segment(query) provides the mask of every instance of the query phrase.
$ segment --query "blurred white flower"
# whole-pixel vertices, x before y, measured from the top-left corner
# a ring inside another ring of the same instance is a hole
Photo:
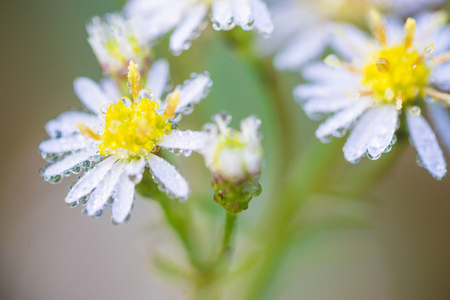
[[[239,182],[254,177],[258,177],[261,171],[262,154],[261,139],[258,130],[261,124],[260,120],[253,116],[249,116],[240,122],[241,131],[240,132],[228,127],[231,121],[231,116],[219,114],[214,117],[216,124],[209,123],[204,127],[207,134],[207,141],[205,146],[201,151],[205,158],[206,163],[213,175],[216,181]]]
[[[400,121],[399,114],[404,114],[411,139],[418,152],[419,161],[435,178],[440,179],[446,174],[446,163],[441,149],[431,128],[421,114],[421,110],[427,109],[426,99],[429,103],[433,98],[450,102],[450,95],[444,92],[442,87],[449,78],[449,68],[450,52],[446,52],[450,47],[450,27],[444,25],[446,18],[441,12],[421,14],[417,19],[417,27],[414,19],[409,18],[403,27],[401,21],[396,19],[386,20],[374,11],[372,15],[373,39],[351,25],[343,25],[338,28],[336,50],[350,62],[342,62],[334,55],[327,56],[324,63],[314,63],[304,69],[303,76],[314,83],[298,85],[294,91],[295,96],[300,100],[304,110],[312,118],[317,119],[327,114],[333,114],[316,130],[316,136],[323,141],[329,141],[331,136],[342,137],[347,129],[355,125],[343,149],[345,157],[349,162],[356,162],[365,155],[373,159],[379,158],[382,153],[389,151],[396,140],[394,133],[399,126]],[[428,57],[432,51],[434,57]]]
[[[149,43],[144,37],[142,30],[142,26],[137,18],[124,18],[121,14],[106,14],[103,21],[100,17],[94,17],[86,27],[89,35],[88,40],[100,64],[105,76],[126,76],[129,62],[133,61],[142,67],[144,74],[150,66],[150,57],[151,51]]]
[[[265,3],[261,0],[148,0],[129,0],[123,9],[127,15],[139,18],[143,24],[142,28],[147,39],[153,40],[166,33],[173,30],[170,39],[170,49],[175,55],[179,55],[183,51],[191,47],[191,41],[199,36],[200,31],[205,28],[205,21],[209,13],[214,30],[229,30],[235,27],[236,25],[245,30],[255,30],[266,36],[270,34],[273,30],[272,20]]]
[[[156,183],[168,194],[181,200],[188,199],[189,189],[187,182],[172,165],[158,155],[160,147],[180,152],[187,156],[193,151],[198,151],[203,145],[207,135],[202,132],[184,131],[177,130],[174,121],[180,113],[188,113],[192,111],[191,105],[198,102],[207,95],[212,84],[208,74],[193,75],[191,79],[176,87],[172,93],[168,94],[165,101],[161,103],[160,99],[167,84],[169,71],[168,63],[162,59],[154,63],[149,73],[147,83],[143,89],[140,84],[140,76],[136,65],[130,61],[128,78],[133,101],[127,97],[120,98],[120,93],[111,79],[106,79],[99,85],[87,78],[77,78],[74,83],[75,92],[83,103],[92,113],[77,111],[66,112],[46,125],[46,129],[51,139],[41,142],[39,149],[45,159],[52,163],[40,172],[45,180],[55,183],[72,173],[77,174],[86,169],[85,173],[69,192],[65,200],[71,207],[80,204],[87,205],[83,213],[88,216],[100,216],[108,205],[112,205],[112,222],[123,223],[128,219],[134,199],[134,187],[141,179],[144,168],[148,167]]]
[[[297,70],[306,63],[320,57],[327,46],[334,46],[333,32],[334,22],[347,21],[353,23],[360,23],[364,22],[370,9],[374,7],[383,11],[399,15],[408,15],[426,6],[430,7],[446,0],[389,0],[320,0],[312,1],[290,0],[279,0],[268,5],[274,21],[274,31],[269,40],[260,39],[258,47],[262,55],[270,55],[275,53],[274,64],[279,70]]]

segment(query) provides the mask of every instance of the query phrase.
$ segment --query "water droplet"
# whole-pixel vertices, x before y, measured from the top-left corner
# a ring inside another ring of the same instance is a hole
[[[120,100],[126,107],[130,107],[132,102],[131,101],[128,97],[122,97]]]
[[[369,159],[372,160],[376,160],[380,158],[381,156],[381,154],[375,155],[377,156],[372,156],[368,151],[367,154],[366,154]]]
[[[262,192],[262,187],[259,182],[258,182],[254,184],[252,188],[253,188],[252,198],[253,197],[258,197]]]
[[[73,208],[77,206],[78,204],[76,201],[75,202],[69,203],[66,204],[71,208]]]
[[[419,116],[421,113],[421,109],[417,106],[413,106],[409,108],[409,113],[410,113],[415,116]]]
[[[153,100],[153,94],[150,89],[145,88],[143,89],[139,92],[138,97],[139,100],[146,99]]]

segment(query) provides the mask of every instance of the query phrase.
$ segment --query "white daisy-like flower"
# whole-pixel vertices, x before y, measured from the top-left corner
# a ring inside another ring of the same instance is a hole
[[[209,13],[214,30],[229,30],[239,25],[243,30],[255,30],[261,33],[262,35],[267,36],[273,31],[273,26],[271,18],[266,5],[262,0],[148,0],[131,0],[124,6],[124,11],[128,15],[140,18],[143,24],[143,32],[148,40],[153,40],[166,33],[173,30],[170,39],[170,49],[175,55],[179,55],[183,51],[191,47],[191,41],[199,36],[200,31],[205,28],[205,21]]]
[[[151,51],[150,46],[143,34],[142,27],[137,18],[124,18],[121,14],[115,13],[106,15],[103,20],[99,17],[94,17],[86,27],[89,35],[88,40],[100,64],[105,76],[119,77],[126,76],[128,72],[127,68],[130,61],[133,61],[143,68],[144,75],[150,66],[150,57]]]
[[[250,116],[241,121],[240,127],[241,132],[229,127],[231,120],[231,115],[216,114],[214,117],[216,124],[210,123],[205,126],[205,130],[207,133],[207,141],[205,146],[201,151],[205,158],[206,164],[211,171],[216,181],[238,182],[253,177],[258,177],[261,171],[262,155],[261,136],[258,130],[261,124],[260,120],[253,116]]]
[[[88,216],[100,216],[108,205],[112,206],[112,223],[122,223],[128,220],[134,199],[134,187],[141,180],[144,169],[148,167],[156,183],[168,194],[181,200],[186,200],[189,194],[188,184],[173,166],[158,155],[161,147],[188,155],[193,151],[198,151],[203,146],[206,135],[200,132],[178,130],[173,122],[180,113],[188,113],[192,111],[191,105],[198,102],[207,95],[212,83],[207,73],[193,76],[169,94],[164,102],[160,101],[168,80],[169,69],[167,61],[161,60],[154,63],[149,72],[146,86],[142,89],[137,66],[131,61],[129,68],[129,84],[133,100],[127,97],[120,98],[117,87],[108,79],[99,85],[87,78],[79,78],[75,80],[74,89],[79,98],[92,113],[73,111],[66,112],[46,125],[46,129],[51,139],[42,142],[39,147],[40,153],[52,163],[40,172],[45,180],[55,183],[72,173],[79,174],[85,167],[87,171],[70,190],[65,200],[70,206],[85,205],[84,214]]]
[[[354,124],[352,131],[343,149],[345,157],[349,162],[356,162],[365,155],[375,160],[384,152],[388,152],[396,139],[395,132],[402,120],[406,121],[411,140],[417,151],[420,162],[435,178],[440,179],[446,174],[446,162],[435,135],[420,111],[428,109],[425,100],[439,99],[449,103],[450,96],[441,89],[442,84],[448,81],[450,52],[446,52],[450,47],[450,26],[444,26],[444,19],[441,13],[428,13],[420,16],[416,21],[410,17],[403,27],[400,20],[385,21],[378,13],[373,12],[373,38],[353,27],[344,24],[340,29],[341,43],[337,50],[352,63],[343,62],[333,55],[328,56],[323,63],[312,64],[304,69],[303,75],[313,83],[299,85],[294,91],[294,95],[300,100],[306,113],[315,119],[327,114],[333,114],[316,130],[316,136],[323,141],[328,141],[331,136],[341,137]],[[432,51],[434,56],[428,57]]]
[[[274,61],[275,67],[280,70],[297,70],[305,64],[320,57],[327,46],[333,47],[335,43],[334,34],[335,22],[347,21],[357,23],[363,22],[370,8],[374,7],[380,10],[395,14],[408,15],[426,6],[430,7],[445,1],[443,0],[434,0],[430,1],[422,0],[328,0],[307,1],[295,0],[286,0],[282,1],[275,1],[269,7],[274,23],[274,31],[269,40],[258,39],[258,47],[262,55],[270,55],[275,54]]]
[[[234,213],[238,213],[248,208],[249,203],[253,197],[257,197],[261,193],[262,189],[258,181],[261,173],[263,153],[261,142],[261,136],[259,132],[261,121],[254,116],[250,116],[242,120],[240,124],[240,131],[230,128],[231,116],[223,114],[217,114],[214,118],[216,124],[210,123],[206,124],[204,130],[207,135],[205,145],[199,152],[204,156],[207,167],[211,170],[212,176],[212,184],[215,191],[214,200],[228,211]]]

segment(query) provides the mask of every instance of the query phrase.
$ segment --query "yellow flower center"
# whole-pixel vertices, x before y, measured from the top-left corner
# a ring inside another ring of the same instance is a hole
[[[127,98],[123,98],[128,100],[131,104],[128,106],[122,101],[117,102],[116,104],[110,105],[105,115],[106,118],[104,131],[100,138],[101,142],[99,149],[101,155],[116,154],[120,156],[132,156],[145,155],[154,149],[158,140],[165,135],[171,133],[171,124],[166,121],[168,120],[156,112],[159,104],[146,98],[141,99],[140,103],[133,103]]]
[[[363,67],[362,72],[363,77],[362,84],[372,92],[375,99],[381,102],[388,103],[395,103],[397,99],[401,99],[403,103],[411,101],[416,97],[424,95],[424,90],[428,83],[430,69],[423,60],[423,56],[416,51],[402,44],[397,46],[385,47],[376,54],[375,59]]]

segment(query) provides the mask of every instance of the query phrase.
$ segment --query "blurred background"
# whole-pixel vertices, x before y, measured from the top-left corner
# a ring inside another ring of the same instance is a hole
[[[73,176],[56,185],[51,185],[40,178],[38,170],[46,165],[37,150],[38,143],[47,138],[44,128],[46,122],[69,108],[81,107],[72,89],[73,78],[84,75],[99,81],[101,72],[86,40],[85,24],[91,17],[120,9],[120,1],[96,0],[27,1],[21,0],[2,0],[0,4],[1,56],[1,113],[0,200],[0,298],[9,300],[88,299],[186,299],[190,293],[187,286],[159,275],[151,264],[153,254],[159,251],[169,252],[175,257],[180,256],[177,242],[166,225],[158,205],[148,200],[137,198],[130,224],[112,227],[108,215],[99,220],[81,217],[80,208],[69,209],[64,201],[68,186],[76,180]],[[345,217],[361,220],[370,226],[332,226],[315,232],[292,246],[265,299],[409,299],[450,299],[450,185],[448,176],[439,182],[416,165],[414,148],[407,146],[375,185],[357,199],[344,195],[329,197],[318,195],[308,200],[301,213],[307,218],[324,218]],[[192,49],[175,59],[170,56],[164,43],[158,47],[158,54],[171,60],[173,83],[180,83],[191,72],[209,71],[214,82],[213,90],[208,98],[196,107],[195,113],[183,120],[182,127],[198,130],[213,114],[224,110],[233,114],[235,126],[243,116],[254,113],[263,119],[266,156],[263,181],[263,194],[251,202],[250,209],[241,215],[241,230],[250,232],[258,229],[252,227],[262,214],[266,203],[278,199],[268,199],[271,171],[274,166],[274,121],[261,99],[268,96],[261,88],[261,82],[252,69],[221,40],[208,28],[199,40],[194,41]],[[284,104],[296,123],[289,132],[293,138],[284,142],[294,156],[315,141],[314,131],[318,123],[309,121],[291,96],[291,89],[299,79],[296,74],[282,73],[276,77],[285,91]],[[207,171],[202,167],[203,162],[197,154],[179,165],[196,194],[211,198],[209,208],[215,216],[222,212],[213,201]],[[374,162],[364,160],[356,166],[346,163],[340,149],[342,141],[333,141],[340,172],[357,172],[388,160],[391,153]],[[250,246],[239,233],[237,249]]]

